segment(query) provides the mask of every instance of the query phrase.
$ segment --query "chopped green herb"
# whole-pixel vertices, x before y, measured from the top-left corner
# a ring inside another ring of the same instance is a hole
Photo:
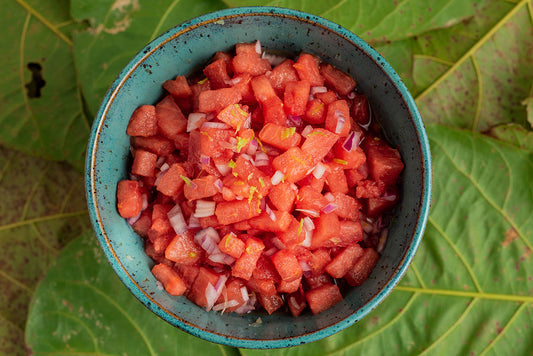
[[[181,175],[180,176],[185,183],[189,186],[192,186],[192,182],[191,181],[188,177]]]
[[[336,158],[334,158],[333,161],[339,164],[346,165],[349,163],[345,160],[340,159]]]
[[[299,224],[299,226],[297,231],[297,235],[300,235],[302,231],[303,227],[303,218],[301,218]]]
[[[296,128],[294,127],[289,127],[291,128],[284,129],[281,133],[281,140],[283,140],[290,137],[295,134]]]
[[[235,161],[231,160],[230,160],[227,165],[228,167],[233,168],[237,165],[236,164]]]

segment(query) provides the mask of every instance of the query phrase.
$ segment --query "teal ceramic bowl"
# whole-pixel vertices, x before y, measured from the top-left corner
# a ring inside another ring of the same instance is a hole
[[[348,327],[364,317],[384,299],[398,283],[408,267],[422,238],[430,206],[431,174],[429,145],[420,115],[411,96],[399,77],[385,60],[365,42],[341,26],[316,16],[288,9],[269,7],[249,7],[229,9],[200,16],[171,29],[150,43],[131,60],[112,84],[103,101],[93,125],[88,146],[86,164],[86,187],[88,206],[95,232],[109,262],[126,287],[150,310],[169,323],[205,340],[232,346],[250,348],[273,348],[293,346],[322,339]],[[283,314],[270,315],[253,313],[242,315],[208,312],[182,297],[173,297],[158,289],[150,270],[154,263],[144,254],[142,241],[118,214],[116,208],[116,186],[118,181],[128,176],[126,163],[129,155],[129,139],[125,131],[131,112],[140,105],[155,103],[163,94],[161,85],[164,81],[177,75],[188,75],[207,61],[217,51],[230,49],[236,42],[251,42],[259,39],[264,48],[296,54],[302,50],[319,56],[324,60],[351,74],[368,98],[373,112],[380,122],[392,145],[399,147],[405,166],[402,176],[401,199],[396,210],[386,246],[377,266],[366,283],[349,291],[343,301],[319,315],[305,314],[296,318]],[[256,323],[259,316],[262,323]]]

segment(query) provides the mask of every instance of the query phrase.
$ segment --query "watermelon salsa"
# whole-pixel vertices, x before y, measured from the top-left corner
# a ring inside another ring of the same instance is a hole
[[[371,119],[366,96],[358,91],[355,80],[345,73],[311,54],[302,52],[294,60],[264,53],[258,40],[254,43],[238,43],[232,53],[218,52],[204,69],[188,78],[181,76],[164,82],[165,96],[155,105],[142,105],[133,112],[127,127],[133,159],[129,179],[120,181],[117,187],[118,212],[144,240],[146,254],[155,261],[152,272],[161,288],[173,296],[183,295],[206,310],[242,313],[261,309],[270,314],[278,310],[298,315],[307,308],[316,315],[342,300],[345,289],[363,284],[376,264],[386,241],[389,212],[398,200],[398,178],[404,166],[398,150],[390,147],[380,134],[379,126]]]

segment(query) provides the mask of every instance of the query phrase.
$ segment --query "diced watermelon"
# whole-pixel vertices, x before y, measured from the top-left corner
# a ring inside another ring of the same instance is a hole
[[[297,292],[292,293],[288,296],[287,301],[291,314],[295,317],[299,316],[303,310],[307,307],[307,305],[304,294],[297,291]]]
[[[278,210],[283,211],[289,211],[292,209],[297,193],[297,191],[293,188],[291,183],[287,182],[282,182],[272,187],[269,193],[269,197],[270,201]]]
[[[134,148],[146,150],[156,154],[160,156],[166,156],[171,154],[175,149],[175,147],[172,141],[161,136],[157,135],[148,137],[136,136],[131,138],[131,144]]]
[[[242,52],[233,57],[232,63],[234,71],[237,74],[248,73],[253,76],[263,75],[264,74],[271,69],[270,62],[266,59],[260,58],[259,55],[255,54],[251,52]]]
[[[218,178],[212,175],[208,175],[203,177],[194,179],[190,182],[185,180],[186,185],[184,186],[184,190],[185,198],[190,201],[204,198],[213,196],[218,193],[218,190],[214,183]]]
[[[237,237],[237,235],[231,232],[223,237],[219,243],[218,246],[221,251],[235,258],[239,258],[245,250],[245,245],[244,241]]]
[[[339,237],[341,241],[338,245],[347,246],[356,243],[363,240],[363,231],[362,226],[360,221],[355,221],[345,220],[340,222],[340,226]]]
[[[266,123],[262,129],[259,133],[259,137],[261,141],[269,144],[280,149],[285,150],[299,145],[301,140],[301,135],[297,133],[294,127],[290,128],[283,126],[271,123]]]
[[[170,267],[164,264],[156,264],[152,269],[152,273],[156,279],[162,283],[165,289],[170,295],[179,296],[184,294],[187,289],[185,283],[176,271],[175,271]]]
[[[321,100],[317,98],[314,98],[307,103],[306,109],[303,118],[306,121],[312,124],[319,124],[324,123],[326,114],[327,108],[326,104]]]
[[[366,151],[367,158],[370,174],[375,181],[382,181],[388,185],[393,185],[397,183],[398,178],[404,167],[399,151],[390,147],[383,141],[376,138],[372,139],[368,138],[364,143],[364,147]]]
[[[356,261],[363,253],[363,248],[361,248],[359,244],[353,244],[343,249],[339,254],[334,257],[332,261],[326,266],[325,270],[329,274],[334,278],[342,278],[354,265]]]
[[[255,103],[255,97],[251,86],[251,82],[252,76],[247,73],[243,73],[235,76],[232,80],[233,84],[233,88],[235,88],[241,95],[243,103],[251,103],[249,104]]]
[[[291,222],[294,218],[292,216],[289,212],[285,211],[271,210],[275,218],[275,222],[271,217],[266,211],[262,211],[261,214],[256,217],[251,218],[248,222],[253,229],[259,229],[264,231],[277,232],[283,232],[287,230]]]
[[[147,177],[153,177],[155,174],[156,163],[157,159],[157,155],[153,153],[140,149],[135,150],[134,158],[131,170],[133,174],[142,176]]]
[[[324,78],[320,75],[319,65],[320,61],[317,57],[307,53],[302,52],[299,56],[296,62],[293,66],[296,70],[300,79],[309,81],[311,86],[324,86]]]
[[[145,210],[141,212],[141,216],[140,217],[132,226],[133,230],[139,235],[142,237],[146,238],[147,236],[148,230],[149,230],[152,223],[151,218],[151,213],[149,209],[145,209]],[[130,195],[128,192],[128,196]],[[131,195],[135,196],[134,194]],[[119,212],[120,214],[120,209]]]
[[[256,267],[253,272],[253,276],[257,279],[268,280],[272,281],[277,284],[281,279],[281,278],[270,258],[266,257],[263,253],[259,258],[257,262]]]
[[[301,116],[305,113],[309,96],[310,89],[310,85],[309,81],[305,80],[298,81],[292,81],[287,83],[284,93],[284,107],[286,112],[290,115]]]
[[[358,203],[357,200],[349,195],[338,192],[333,194],[334,198],[333,202],[338,208],[334,211],[339,217],[339,218],[351,220],[358,220],[359,216],[359,211],[361,208],[361,204]]]
[[[178,163],[174,163],[167,171],[161,173],[161,176],[157,185],[156,188],[158,191],[170,197],[174,196],[183,189],[184,183],[183,177],[186,177],[186,172],[182,165]]]
[[[216,113],[220,111],[230,105],[239,103],[242,98],[240,91],[232,87],[228,88],[223,88],[219,89],[202,91],[199,95],[198,100],[198,107],[199,111],[205,113],[214,112]]]
[[[309,186],[303,186],[298,192],[296,200],[296,208],[301,209],[315,211],[318,215],[320,212],[329,202],[321,193]]]
[[[272,295],[268,295],[258,294],[258,300],[263,307],[267,312],[269,314],[271,314],[283,306],[284,303],[282,298],[277,294]]]
[[[198,274],[192,285],[189,293],[187,297],[200,307],[206,307],[208,302],[206,296],[206,290],[209,284],[215,286],[221,276],[220,274],[215,272],[212,268],[201,266],[199,269]]]
[[[232,173],[241,179],[245,180],[249,184],[250,188],[250,193],[247,199],[253,198],[255,193],[257,193],[259,199],[267,195],[270,190],[272,186],[271,181],[263,172],[256,167],[252,165],[252,163],[241,155],[235,162],[235,166],[232,170]]]
[[[291,282],[297,279],[301,278],[303,272],[301,267],[295,255],[291,251],[287,249],[283,249],[275,253],[271,258],[272,261],[282,280],[287,282]]]
[[[353,78],[337,68],[334,67],[330,64],[324,64],[324,63],[320,65],[320,74],[324,77],[326,85],[333,88],[337,92],[342,95],[347,95],[354,90],[356,86],[356,82]]]
[[[234,130],[228,129],[219,129],[202,127],[199,133],[199,137],[200,149],[198,153],[198,159],[200,154],[214,158],[224,158],[227,162],[232,157],[233,153],[229,147],[231,147],[230,138],[234,137]],[[191,134],[191,140],[193,137],[193,131]],[[199,162],[199,158],[196,162]]]
[[[311,165],[314,166],[324,158],[335,144],[340,136],[328,130],[320,128],[315,128],[312,132],[308,134],[304,142],[301,147],[302,151],[306,153],[311,156]]]
[[[183,265],[196,265],[204,259],[204,251],[194,240],[194,234],[191,230],[187,230],[184,234],[174,236],[172,240],[165,250],[165,257],[170,260]]]
[[[352,269],[346,274],[345,278],[351,286],[356,286],[360,285],[365,282],[373,270],[377,263],[379,259],[379,255],[374,249],[370,248],[365,248],[362,255],[355,263]]]
[[[277,293],[277,289],[275,284],[273,280],[269,279],[263,279],[259,278],[252,274],[251,278],[247,282],[247,286],[253,291],[260,294],[267,296],[273,295]],[[254,271],[258,271],[257,267]]]
[[[168,212],[174,207],[170,204],[154,204],[152,208],[152,214],[151,219],[152,223],[149,229],[159,234],[164,234],[173,233],[173,229],[168,218]]]
[[[302,275],[301,275],[296,279],[292,281],[283,280],[282,279],[278,285],[277,290],[280,293],[293,293],[299,290],[299,288],[301,284],[302,279]]]
[[[151,105],[142,105],[134,111],[130,118],[126,131],[127,134],[131,136],[141,136],[145,137],[157,135],[157,122],[155,106]]]
[[[212,62],[207,66],[203,70],[203,72],[209,80],[211,85],[212,89],[217,89],[224,88],[229,86],[228,84],[231,78],[230,77],[227,70],[227,66],[228,60],[224,58],[219,59]]]
[[[351,111],[351,115],[354,121],[362,125],[367,125],[370,121],[369,106],[367,97],[363,94],[354,93],[355,97],[352,100]]]
[[[313,167],[312,164],[311,156],[298,147],[292,147],[272,160],[273,167],[283,173],[286,180],[293,183],[298,181],[306,176],[309,170]]]
[[[328,171],[330,171],[326,173],[326,183],[328,186],[330,192],[334,193],[338,193],[348,194],[349,190],[348,184],[346,178],[343,165],[335,162],[327,162]]]
[[[284,92],[286,85],[289,81],[295,81],[300,80],[297,73],[293,66],[294,61],[290,59],[286,59],[281,63],[273,68],[270,72],[266,73],[267,78],[270,80],[272,86],[278,95],[280,95]]]
[[[245,126],[245,122],[249,119],[250,115],[251,114],[247,111],[248,107],[238,104],[231,104],[225,108],[220,111],[217,116],[217,119],[229,125],[238,131]]]
[[[335,156],[336,159],[343,163],[344,169],[357,169],[366,162],[366,156],[362,148],[358,147],[352,151],[348,151],[343,148],[343,144],[344,140],[339,140],[336,144],[334,148]]]
[[[367,180],[360,181],[356,189],[356,198],[377,198],[381,196],[385,193],[386,188],[385,183],[381,181]]]
[[[308,264],[311,270],[313,276],[317,276],[323,273],[326,265],[331,261],[331,257],[328,249],[324,248],[319,248],[313,251],[312,252]]]
[[[256,267],[257,262],[265,246],[261,240],[251,236],[248,236],[245,242],[245,247],[244,251],[240,257],[236,261],[232,269],[232,276],[241,278],[245,280],[249,280],[253,272]]]
[[[332,283],[332,279],[330,275],[326,273],[320,272],[319,274],[308,276],[305,277],[305,281],[308,287],[308,289],[314,289],[320,287],[324,285],[327,285]]]
[[[252,218],[259,215],[261,211],[257,200],[253,200],[250,202],[246,199],[242,200],[238,200],[218,203],[216,207],[215,214],[217,218],[220,223],[226,225],[231,224]]]
[[[273,97],[277,97],[275,91],[270,82],[266,76],[256,76],[251,81],[251,86],[253,90],[256,100],[260,103],[264,105],[268,99]]]
[[[317,288],[309,290],[305,294],[306,299],[312,313],[316,315],[328,309],[333,306],[339,302],[343,299],[339,289],[336,284],[326,284]]]
[[[176,99],[185,98],[191,97],[193,93],[191,89],[185,76],[178,76],[173,80],[168,80],[163,83],[163,87]]]
[[[325,121],[325,128],[330,131],[337,134],[341,137],[346,137],[349,135],[352,126],[349,107],[347,101],[341,99],[328,104],[326,116]]]
[[[243,288],[247,288],[241,279],[235,278],[230,278],[226,283],[225,288],[222,294],[228,302],[232,301],[236,301],[238,303],[234,306],[227,306],[221,311],[225,313],[231,312],[236,310],[245,303],[243,295]],[[248,293],[247,289],[245,293]]]
[[[158,131],[166,138],[173,139],[177,134],[185,132],[187,127],[187,120],[171,95],[167,96],[156,105],[156,111]]]
[[[141,213],[142,205],[142,191],[138,181],[126,180],[120,180],[117,186],[117,208],[121,217],[125,218],[129,218],[137,216]]]
[[[286,122],[286,116],[282,100],[276,96],[272,96],[265,100],[264,104],[262,106],[262,111],[264,123],[272,123],[280,125],[284,125]]]
[[[287,229],[283,232],[277,234],[278,237],[285,246],[289,247],[289,248],[302,242],[305,238],[305,231],[303,228],[303,223],[296,219],[292,217],[290,224]]]
[[[372,198],[364,199],[364,205],[366,214],[371,217],[376,217],[385,212],[389,210],[396,205],[399,199],[397,195],[392,195],[394,196]]]
[[[338,100],[339,99],[336,93],[330,90],[325,91],[327,92],[323,92],[315,93],[314,96],[318,99],[319,99],[327,105],[328,105],[333,102]]]
[[[331,213],[327,214],[323,213],[315,221],[315,228],[311,244],[311,249],[316,249],[327,245],[332,243],[333,239],[339,239],[340,223],[338,218],[335,213]]]

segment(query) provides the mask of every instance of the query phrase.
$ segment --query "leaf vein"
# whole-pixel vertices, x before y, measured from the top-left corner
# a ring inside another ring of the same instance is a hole
[[[395,287],[395,290],[407,292],[416,292],[424,294],[427,294],[468,298],[476,298],[481,299],[501,301],[510,302],[533,303],[533,296],[523,295],[499,294],[493,293],[461,291],[457,290],[418,288],[420,287],[411,287],[399,285]]]
[[[79,211],[68,213],[61,213],[44,216],[39,217],[16,222],[0,226],[0,231],[3,231],[23,226],[38,222],[49,221],[49,220],[60,219],[78,216],[84,215],[88,214],[86,210],[81,210],[83,211]]]
[[[174,0],[167,8],[163,15],[162,15],[155,28],[151,36],[149,41],[152,41],[157,35],[160,30],[161,26],[168,16],[173,9],[180,1],[181,0]]]

